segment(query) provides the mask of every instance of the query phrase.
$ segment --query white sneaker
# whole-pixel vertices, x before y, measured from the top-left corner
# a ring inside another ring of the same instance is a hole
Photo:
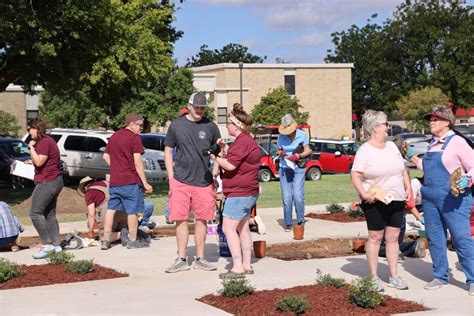
[[[263,235],[261,234],[265,234],[266,230],[266,227],[262,220],[260,216],[256,215],[254,218],[255,223],[256,223],[258,234]]]

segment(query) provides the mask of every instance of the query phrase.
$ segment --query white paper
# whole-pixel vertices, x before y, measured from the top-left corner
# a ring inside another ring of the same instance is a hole
[[[17,160],[15,160],[12,164],[10,173],[13,175],[24,178],[32,180],[34,179],[35,171],[34,173],[35,169],[32,164],[27,164],[21,161]]]
[[[294,171],[295,166],[294,162],[293,162],[287,158],[286,157],[284,158],[286,163],[287,167],[293,169]]]

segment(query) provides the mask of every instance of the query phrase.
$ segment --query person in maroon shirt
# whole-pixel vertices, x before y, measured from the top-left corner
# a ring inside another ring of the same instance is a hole
[[[259,192],[259,186],[257,177],[259,168],[260,156],[260,150],[256,142],[247,131],[247,127],[253,123],[252,117],[245,112],[240,104],[236,103],[228,117],[227,127],[229,135],[234,136],[235,140],[233,144],[227,147],[223,139],[219,139],[218,143],[223,150],[222,157],[216,156],[212,156],[215,162],[220,168],[224,170],[222,177],[223,192],[226,198],[223,213],[223,230],[226,236],[230,251],[232,255],[233,265],[232,269],[227,272],[219,274],[220,278],[236,277],[246,274],[253,274],[253,270],[250,264],[251,260],[251,248],[252,242],[249,225],[250,213],[257,200]]]
[[[32,139],[28,145],[30,150],[31,160],[26,162],[35,165],[35,172],[34,181],[36,186],[32,194],[30,213],[31,220],[40,237],[42,244],[33,255],[34,258],[39,259],[46,257],[48,253],[61,251],[60,243],[59,226],[56,216],[56,210],[57,198],[63,187],[63,181],[60,166],[60,155],[58,147],[54,139],[46,134],[46,125],[41,119],[37,118],[28,121],[28,132]]]
[[[110,238],[115,210],[125,211],[128,215],[128,224],[129,230],[128,237],[129,241],[127,247],[128,249],[137,248],[142,248],[148,246],[137,240],[138,220],[137,214],[144,212],[144,203],[143,188],[147,193],[151,193],[153,189],[146,179],[141,155],[145,152],[139,135],[143,128],[143,117],[136,113],[126,115],[124,127],[113,134],[110,138],[105,151],[103,158],[110,166],[110,183],[108,208],[105,214],[104,227],[104,240],[101,241],[101,249],[106,250],[110,248]]]

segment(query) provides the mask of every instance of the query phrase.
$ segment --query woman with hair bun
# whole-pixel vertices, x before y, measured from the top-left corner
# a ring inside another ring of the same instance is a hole
[[[215,162],[223,171],[222,179],[223,193],[226,198],[223,213],[223,228],[233,260],[233,266],[230,271],[219,274],[220,278],[238,277],[247,274],[253,274],[253,270],[250,264],[251,260],[251,250],[252,242],[249,225],[250,213],[257,200],[259,192],[258,174],[260,158],[260,150],[256,142],[248,132],[248,128],[253,122],[253,118],[245,112],[240,104],[235,103],[231,112],[228,116],[227,128],[229,135],[235,137],[235,140],[229,147],[222,138],[216,142],[222,147],[221,156],[212,156]]]

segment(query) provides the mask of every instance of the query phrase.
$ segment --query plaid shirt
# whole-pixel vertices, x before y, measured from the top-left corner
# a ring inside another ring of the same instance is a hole
[[[19,221],[17,217],[13,216],[11,208],[4,202],[0,201],[0,238],[6,238],[19,235],[19,233],[24,230]]]

